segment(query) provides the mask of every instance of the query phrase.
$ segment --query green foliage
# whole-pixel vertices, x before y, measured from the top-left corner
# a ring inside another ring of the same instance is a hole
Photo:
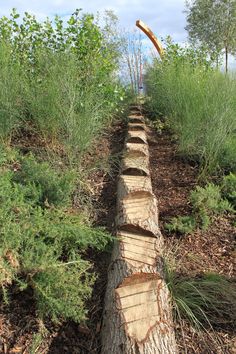
[[[201,275],[203,276],[192,278],[188,278],[178,275],[174,269],[166,265],[166,279],[172,298],[174,306],[175,316],[178,318],[185,318],[194,326],[198,329],[204,328],[206,326],[225,325],[226,323],[235,327],[236,301],[236,284],[232,281],[221,275],[212,273]]]
[[[164,228],[170,232],[177,232],[182,234],[186,234],[190,233],[194,230],[196,226],[196,222],[194,217],[192,216],[180,216],[172,218],[170,223],[166,223]]]
[[[37,204],[43,206],[52,204],[56,206],[64,206],[68,205],[71,201],[71,197],[72,193],[75,188],[76,174],[74,171],[68,171],[59,173],[54,170],[50,167],[49,163],[45,162],[40,163],[36,161],[35,157],[32,155],[22,158],[20,168],[15,172],[13,180],[27,187],[27,191],[25,195],[27,198],[33,200]]]
[[[232,212],[234,211],[231,205],[227,200],[222,198],[221,193],[221,187],[212,183],[208,183],[204,188],[199,186],[197,186],[195,190],[191,192],[190,201],[193,207],[196,217],[200,223],[202,229],[207,229],[210,223],[210,221],[213,215],[218,215],[222,214],[227,211]]]
[[[236,35],[236,2],[232,1],[218,0],[220,1],[208,0],[203,1],[201,0],[194,0],[187,3],[187,26],[186,28],[189,34],[190,40],[194,43],[198,43],[207,47],[211,55],[216,57],[217,62],[224,48],[226,55],[226,72],[227,70],[228,53],[234,54],[236,47],[236,43],[235,39]]]
[[[191,192],[190,197],[190,202],[192,206],[193,210],[193,214],[190,216],[180,216],[172,218],[170,223],[165,223],[165,228],[170,232],[178,232],[182,234],[190,233],[195,230],[196,227],[200,227],[201,229],[206,230],[211,223],[213,216],[222,214],[228,211],[233,213],[234,211],[233,207],[228,200],[223,198],[221,192],[222,187],[209,182],[205,187],[198,186]],[[224,185],[225,195],[230,201],[230,196],[235,194],[229,194],[235,189],[234,181],[235,183],[234,176],[228,179],[224,178]]]
[[[17,63],[11,63],[11,53],[10,48],[6,45],[0,42],[0,78],[1,76],[0,85],[0,141],[7,141],[15,129],[19,126],[19,122],[21,118],[23,107],[22,103],[21,90],[21,77],[20,68]]]
[[[195,190],[191,192],[190,200],[195,210],[198,210],[204,208],[210,212],[215,213],[220,213],[225,210],[229,210],[230,208],[231,207],[227,207],[227,202],[221,198],[220,187],[212,183],[208,183],[204,188],[199,186],[197,186]]]
[[[236,210],[236,175],[232,173],[230,173],[230,174],[224,177],[222,183],[221,187],[222,189],[222,194],[225,195],[223,196],[229,200],[229,201],[234,207]]]
[[[102,129],[120,109],[125,92],[116,76],[119,58],[119,46],[114,38],[110,47],[110,39],[91,14],[83,14],[77,9],[65,25],[60,17],[56,16],[53,22],[47,20],[41,23],[35,17],[26,12],[22,20],[14,8],[9,19],[5,17],[0,18],[0,76],[4,78],[0,85],[0,137],[9,141],[16,128],[24,128],[26,119],[28,126],[33,128],[46,143],[61,144],[70,159],[77,160],[92,143]],[[113,21],[111,15],[107,14],[106,19],[110,18],[112,22],[106,21],[105,27],[108,33]]]
[[[21,178],[14,178],[19,173],[10,170],[6,164],[2,164],[0,178],[0,227],[1,231],[0,238],[0,283],[5,300],[8,300],[7,291],[10,284],[15,283],[21,292],[30,287],[33,291],[40,317],[50,316],[53,320],[70,319],[77,321],[84,319],[86,315],[85,302],[90,295],[95,278],[88,261],[82,260],[83,253],[89,247],[102,250],[111,238],[103,229],[95,229],[85,223],[83,217],[70,209],[59,209],[54,207],[46,208],[38,202],[42,195],[42,191],[47,192],[50,199],[54,190],[57,197],[53,202],[62,202],[61,193],[57,191],[56,183],[59,183],[59,191],[65,181],[49,169],[48,165],[36,163],[34,159],[30,157],[20,173]],[[21,181],[25,172],[24,183]]]
[[[153,113],[157,115],[160,110],[164,116],[167,116],[172,129],[178,136],[179,149],[180,153],[200,162],[201,172],[201,176],[203,179],[221,169],[234,170],[235,166],[235,161],[236,141],[235,137],[236,125],[235,113],[236,109],[236,81],[234,76],[227,76],[213,68],[211,61],[207,60],[206,54],[192,48],[185,49],[169,41],[166,50],[166,59],[162,62],[156,60],[148,69],[146,78],[147,92],[149,99],[149,107]]]

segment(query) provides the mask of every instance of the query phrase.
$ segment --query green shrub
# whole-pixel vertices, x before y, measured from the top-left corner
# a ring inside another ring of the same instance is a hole
[[[107,13],[105,29],[98,25],[92,14],[81,14],[80,10],[76,10],[65,25],[59,17],[55,16],[54,23],[48,20],[41,23],[33,16],[26,12],[22,20],[14,8],[10,19],[4,16],[0,20],[0,37],[6,45],[0,44],[0,139],[9,140],[14,133],[16,128],[25,128],[25,123],[27,119],[27,126],[32,127],[39,137],[47,144],[60,144],[70,161],[78,163],[78,159],[92,144],[105,125],[108,125],[112,117],[120,111],[125,91],[116,74],[118,67],[120,53],[119,48],[119,40],[108,35],[115,29],[116,20],[114,15]]]
[[[50,316],[53,320],[62,319],[71,319],[77,321],[85,318],[86,312],[84,304],[91,293],[95,276],[88,261],[82,260],[83,253],[89,247],[102,250],[111,238],[101,229],[95,229],[85,224],[83,218],[75,212],[52,208],[43,208],[36,202],[41,192],[40,186],[30,182],[22,184],[14,181],[14,172],[2,167],[0,177],[0,271],[0,282],[5,300],[7,300],[7,289],[14,282],[22,292],[26,288],[33,289],[38,312],[41,317]],[[34,190],[35,200],[32,195],[29,200],[29,188]]]
[[[1,76],[0,85],[0,142],[10,140],[13,132],[19,127],[23,113],[24,107],[22,96],[22,81],[21,70],[20,66],[16,63],[11,61],[11,48],[2,42],[0,40],[0,78]]]
[[[170,223],[166,223],[164,228],[170,232],[177,232],[182,234],[186,234],[190,233],[194,230],[196,226],[196,222],[194,217],[192,216],[180,216],[172,218]]]
[[[197,186],[195,190],[191,192],[190,197],[190,201],[193,207],[194,214],[200,225],[203,230],[207,229],[211,222],[212,217],[215,215],[220,215],[226,212],[226,211],[233,212],[233,208],[231,204],[227,200],[222,198],[221,193],[221,187],[212,183],[208,183],[205,188]]]
[[[230,173],[230,174],[224,177],[223,180],[221,188],[222,188],[222,192],[223,196],[229,200],[229,201],[234,207],[236,210],[236,175],[232,173]]]
[[[42,206],[46,204],[52,204],[56,206],[65,206],[71,202],[71,197],[72,193],[75,188],[76,176],[75,172],[69,171],[59,173],[54,170],[47,162],[37,162],[33,155],[31,155],[22,158],[20,169],[14,174],[14,181],[23,185],[26,186],[25,191],[25,195],[27,198],[33,200],[36,204],[36,202]]]
[[[178,232],[182,234],[191,233],[196,227],[200,227],[201,229],[206,230],[211,223],[212,219],[214,215],[220,215],[226,212],[234,212],[233,207],[227,199],[222,198],[221,191],[221,187],[212,183],[209,183],[204,187],[197,186],[191,193],[190,196],[190,202],[193,208],[193,212],[191,216],[180,216],[172,218],[170,223],[165,223],[165,228],[170,232]],[[235,176],[231,174],[228,179],[226,177],[224,180],[224,185],[225,195],[230,201],[230,197],[234,196],[234,190]]]

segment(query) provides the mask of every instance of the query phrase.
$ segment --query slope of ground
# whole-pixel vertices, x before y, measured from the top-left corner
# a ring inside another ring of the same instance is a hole
[[[103,302],[106,285],[107,269],[110,258],[110,251],[101,253],[92,251],[87,252],[86,258],[95,265],[93,270],[97,273],[97,280],[95,284],[92,297],[88,302],[87,306],[88,310],[88,319],[86,323],[82,324],[78,324],[71,322],[62,323],[57,325],[48,322],[43,325],[37,321],[35,311],[35,304],[32,295],[30,291],[22,293],[16,292],[13,287],[10,292],[11,302],[9,307],[0,302],[0,354],[7,354],[19,353],[24,354],[34,354],[38,353],[43,354],[79,354],[98,353],[100,346],[100,331],[102,316]],[[116,181],[121,150],[123,149],[124,127],[119,121],[103,134],[103,135],[96,143],[96,147],[91,150],[84,159],[83,167],[92,169],[87,183],[90,187],[92,207],[96,226],[102,226],[112,233],[114,225],[115,210],[116,204]],[[24,138],[24,146],[27,145]]]
[[[233,216],[227,216],[215,218],[210,228],[206,231],[197,230],[189,235],[183,236],[167,233],[163,226],[173,217],[181,215],[190,215],[191,209],[188,198],[190,192],[197,184],[198,166],[194,166],[179,157],[177,151],[177,144],[171,134],[167,131],[158,134],[153,131],[151,139],[152,143],[150,147],[150,164],[153,188],[159,204],[159,215],[161,230],[165,237],[165,241],[167,252],[171,252],[176,259],[177,267],[177,271],[182,275],[186,275],[192,277],[199,275],[205,272],[215,272],[233,278],[236,276],[236,259],[235,254],[236,229],[233,225]],[[207,333],[201,332],[197,332],[186,322],[184,321],[176,326],[178,344],[181,353],[217,354],[221,354],[225,353],[229,354],[236,353],[236,330],[226,325],[216,326],[213,330],[208,329]]]

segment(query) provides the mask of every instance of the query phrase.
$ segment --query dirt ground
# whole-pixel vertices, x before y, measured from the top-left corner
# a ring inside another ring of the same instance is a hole
[[[177,234],[169,233],[165,230],[164,225],[173,217],[187,215],[191,214],[191,207],[189,201],[189,193],[197,184],[198,166],[182,160],[177,151],[177,144],[171,134],[167,131],[163,131],[162,134],[157,134],[152,130],[150,142],[150,165],[153,190],[158,200],[160,226],[165,242],[165,248],[173,253],[177,263],[177,270],[182,275],[193,277],[200,275],[206,272],[214,272],[222,274],[235,280],[236,274],[236,229],[233,225],[233,216],[226,215],[222,217],[215,218],[207,231],[197,230],[189,235],[181,236]],[[225,353],[230,354],[236,353],[236,336],[235,327],[223,326],[216,328],[207,330],[207,332],[198,332],[191,327],[185,320],[180,323],[176,324],[176,332],[180,353],[217,354],[221,354]]]

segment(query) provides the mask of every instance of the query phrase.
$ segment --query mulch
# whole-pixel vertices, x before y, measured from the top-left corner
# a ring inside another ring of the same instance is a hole
[[[169,131],[165,130],[161,133],[156,133],[152,130],[150,141],[150,165],[153,190],[158,200],[160,226],[165,242],[165,249],[172,252],[176,260],[177,271],[183,276],[194,277],[201,275],[206,272],[213,272],[224,275],[232,279],[236,277],[236,228],[233,226],[234,216],[226,215],[215,218],[206,232],[198,229],[189,235],[181,236],[175,233],[168,233],[165,229],[165,223],[169,222],[172,217],[190,215],[191,211],[191,206],[189,202],[189,197],[190,191],[194,189],[198,182],[197,178],[199,170],[198,165],[183,160],[179,153],[176,139]],[[236,337],[235,328],[230,327],[209,329],[206,331],[197,331],[189,325],[186,321],[182,320],[181,323],[176,323],[176,334],[180,353],[215,354],[231,354],[236,353]]]

